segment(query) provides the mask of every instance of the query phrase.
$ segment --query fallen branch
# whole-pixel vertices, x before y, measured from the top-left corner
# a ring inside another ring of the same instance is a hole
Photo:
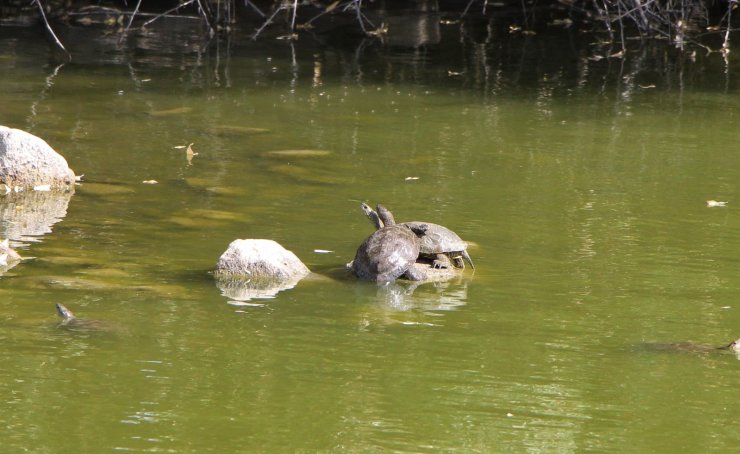
[[[46,16],[43,5],[42,5],[40,0],[34,0],[38,7],[44,22],[45,26],[50,34],[54,40],[56,45],[64,52],[68,59],[70,62],[72,59],[71,55],[66,49],[54,32],[49,23]]]
[[[187,0],[186,2],[182,3],[177,6],[157,15],[153,18],[147,21],[142,26],[146,26],[159,19],[159,18],[166,17],[172,12],[184,7],[185,7],[193,3],[194,3],[195,0]]]
[[[141,4],[142,0],[139,0],[137,4],[133,13],[132,13],[128,23],[121,37],[121,39],[122,39],[124,35],[128,32],[137,13]]]

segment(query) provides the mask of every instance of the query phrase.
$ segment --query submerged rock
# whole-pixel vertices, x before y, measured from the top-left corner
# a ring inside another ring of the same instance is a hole
[[[232,242],[218,260],[215,271],[217,276],[241,276],[277,280],[290,280],[299,279],[309,274],[310,270],[300,261],[296,255],[273,240],[261,239],[237,239]]]
[[[6,191],[13,190],[33,189],[35,187],[49,187],[49,189],[74,189],[75,174],[69,167],[65,158],[51,148],[43,139],[21,130],[0,126],[0,182],[6,186]]]

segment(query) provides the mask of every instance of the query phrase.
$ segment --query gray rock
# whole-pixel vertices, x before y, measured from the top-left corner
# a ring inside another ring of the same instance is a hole
[[[302,263],[295,254],[287,250],[273,240],[259,239],[238,239],[233,241],[219,259],[215,271],[217,276],[243,276],[262,279],[289,280],[299,279],[309,274],[310,270]]]
[[[0,126],[0,183],[13,190],[24,189],[30,189],[40,186],[48,186],[52,189],[74,189],[75,174],[69,167],[65,158],[52,149],[45,141],[38,137],[21,130]]]

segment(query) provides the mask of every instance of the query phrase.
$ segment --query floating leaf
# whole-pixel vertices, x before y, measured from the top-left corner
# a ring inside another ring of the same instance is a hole
[[[193,151],[192,146],[195,143],[190,143],[187,148],[186,153],[186,158],[188,162],[189,165],[192,165],[192,161],[193,157],[198,155],[198,153]]]

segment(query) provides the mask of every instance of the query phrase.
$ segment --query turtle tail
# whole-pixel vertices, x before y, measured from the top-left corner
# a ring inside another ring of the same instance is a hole
[[[463,257],[470,265],[473,270],[475,270],[475,266],[470,256],[466,250],[463,250],[462,253]]]

